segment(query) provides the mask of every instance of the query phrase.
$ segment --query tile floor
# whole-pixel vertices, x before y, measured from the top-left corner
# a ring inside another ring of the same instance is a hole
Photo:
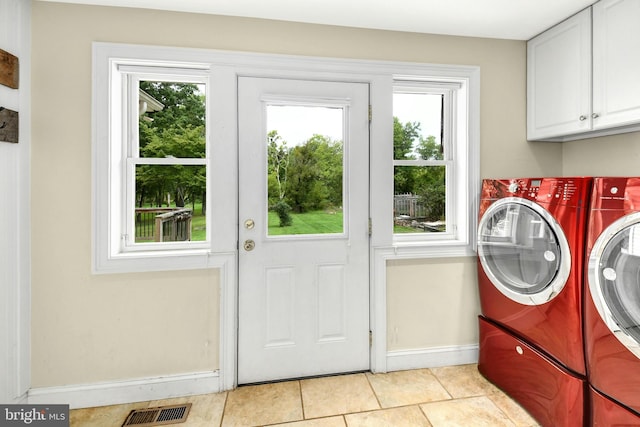
[[[403,371],[380,374],[363,373],[239,387],[234,391],[159,401],[72,410],[70,416],[71,427],[120,427],[131,410],[189,402],[193,404],[186,423],[174,424],[177,427],[287,426],[294,427],[413,427],[456,427],[499,427],[506,426],[525,427],[539,426],[522,408],[480,375],[475,364]]]

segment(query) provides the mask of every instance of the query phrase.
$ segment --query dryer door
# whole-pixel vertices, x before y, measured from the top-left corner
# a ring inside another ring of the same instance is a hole
[[[508,298],[525,305],[540,305],[546,303],[558,295],[563,288],[569,275],[571,264],[570,252],[567,240],[560,226],[550,213],[539,205],[529,200],[518,198],[506,198],[498,201],[490,206],[480,220],[478,235],[478,255],[485,273],[497,289]]]
[[[612,332],[630,351],[640,358],[640,213],[635,213],[624,217],[611,224],[600,236],[594,245],[588,261],[588,275],[589,289],[594,303],[601,317]]]

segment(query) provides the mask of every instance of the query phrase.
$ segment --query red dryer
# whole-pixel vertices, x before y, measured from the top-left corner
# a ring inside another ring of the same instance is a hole
[[[582,426],[585,419],[585,403],[587,387],[582,322],[582,308],[585,234],[592,178],[583,177],[484,180],[481,193],[478,234],[478,278],[481,307],[480,326],[479,370],[488,379],[514,398],[544,426]]]
[[[594,178],[586,251],[585,330],[585,340],[588,376],[591,389],[591,417],[593,425],[640,425],[640,177],[627,178],[619,177]]]

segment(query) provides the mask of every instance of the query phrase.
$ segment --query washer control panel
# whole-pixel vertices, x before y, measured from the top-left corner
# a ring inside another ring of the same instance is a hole
[[[483,188],[481,197],[484,199],[497,199],[507,197],[520,197],[540,203],[558,203],[576,205],[581,205],[587,202],[589,194],[591,178],[575,177],[561,178],[528,178],[485,180],[483,183]]]

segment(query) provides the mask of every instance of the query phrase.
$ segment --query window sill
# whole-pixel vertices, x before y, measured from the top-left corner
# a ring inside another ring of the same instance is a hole
[[[387,259],[420,259],[443,258],[468,257],[475,257],[476,253],[471,244],[454,241],[449,241],[445,242],[442,241],[438,242],[394,242],[391,246],[379,247],[375,247],[373,251]]]
[[[187,270],[214,268],[220,267],[221,259],[225,259],[230,255],[227,253],[213,253],[208,249],[193,250],[155,251],[123,253],[105,257],[99,256],[95,257],[92,269],[92,274],[108,274]]]

